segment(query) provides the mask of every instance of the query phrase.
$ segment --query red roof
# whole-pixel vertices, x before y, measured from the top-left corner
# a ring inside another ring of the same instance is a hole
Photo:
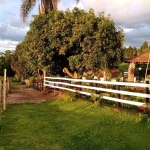
[[[150,59],[150,52],[148,52],[143,54],[142,54],[133,58],[126,60],[126,62],[131,63],[131,62],[136,63],[147,63]]]

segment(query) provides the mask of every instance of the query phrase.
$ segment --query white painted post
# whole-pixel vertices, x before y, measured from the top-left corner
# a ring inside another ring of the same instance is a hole
[[[43,84],[43,90],[45,90],[46,86],[45,87],[45,82],[46,72],[47,71],[43,70],[44,79]]]

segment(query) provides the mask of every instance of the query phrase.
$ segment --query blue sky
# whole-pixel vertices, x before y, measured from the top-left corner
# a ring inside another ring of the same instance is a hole
[[[148,0],[80,0],[80,2],[77,6],[74,0],[60,0],[59,7],[60,10],[65,10],[68,8],[72,9],[76,6],[83,9],[87,11],[91,8],[93,8],[95,12],[96,16],[99,12],[105,11],[105,15],[110,14],[112,19],[114,20],[116,27],[120,27],[124,30],[125,34],[126,41],[124,45],[124,46],[128,47],[129,46],[134,46],[139,47],[142,45],[144,41],[147,41],[150,46],[150,1]],[[16,45],[23,40],[26,34],[29,29],[29,25],[32,20],[32,14],[37,14],[37,7],[34,8],[32,12],[31,12],[26,24],[22,24],[22,23],[19,16],[20,12],[21,0],[0,0],[0,51],[11,50],[15,50]]]

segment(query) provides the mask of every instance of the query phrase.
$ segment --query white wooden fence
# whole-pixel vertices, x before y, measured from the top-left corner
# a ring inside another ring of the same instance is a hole
[[[72,92],[77,92],[81,94],[89,95],[90,97],[91,93],[82,91],[81,89],[83,88],[97,91],[101,91],[110,93],[114,93],[120,95],[120,94],[125,95],[133,96],[137,96],[145,98],[145,100],[144,102],[140,102],[123,99],[118,98],[114,97],[103,96],[102,98],[107,100],[114,101],[118,103],[123,103],[138,106],[149,107],[148,104],[150,97],[149,91],[150,85],[150,84],[146,83],[140,83],[122,82],[115,82],[107,81],[91,80],[73,79],[69,78],[53,77],[44,77],[44,86],[47,87],[54,88],[71,91]],[[106,86],[105,88],[97,87],[100,85],[115,85],[119,87],[119,86],[130,87],[144,87],[146,92],[144,94],[144,89],[141,93],[139,92],[132,92],[120,90],[120,88],[116,89],[107,88],[111,86]],[[89,83],[93,83],[96,85],[94,86],[90,86]],[[72,89],[76,87],[79,90]],[[86,85],[81,85],[84,83]],[[68,83],[69,82],[71,83]]]

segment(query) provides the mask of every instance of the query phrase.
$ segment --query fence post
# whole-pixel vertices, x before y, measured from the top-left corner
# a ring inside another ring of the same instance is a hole
[[[3,110],[6,110],[6,69],[4,69],[4,75],[3,88]]]
[[[46,78],[45,80],[46,75],[46,71],[44,69],[43,71],[44,78],[43,85],[43,90],[47,89],[46,88],[45,83]]]
[[[39,80],[40,84],[39,82],[40,86],[40,93],[43,89],[43,86],[42,88],[43,84],[43,79],[41,79]]]
[[[0,79],[0,111],[1,113],[2,105],[2,81]]]
[[[121,103],[120,102],[116,102],[116,106],[119,107],[121,107]],[[119,94],[117,94],[117,98],[120,99],[121,97],[121,95]],[[120,90],[120,85],[117,85],[117,90]],[[118,80],[117,81],[118,83]]]
[[[82,88],[80,87],[77,89],[80,91],[82,91]],[[80,85],[83,83],[81,81],[77,83]]]
[[[60,88],[60,94],[62,94],[62,89]],[[59,84],[59,86],[62,87],[62,84]],[[61,79],[58,81],[61,82]]]
[[[2,116],[2,80],[0,80],[0,122],[1,124]]]
[[[97,87],[97,83],[93,83],[93,86],[96,87]],[[97,90],[94,90],[95,94],[97,94]]]
[[[69,81],[68,79],[67,83],[72,84],[72,81]],[[67,85],[69,86],[66,87],[71,89],[73,87],[71,86]],[[73,89],[74,89],[75,88],[73,88]]]
[[[55,88],[54,86],[54,95],[56,93]],[[54,83],[55,81],[55,79],[53,79]],[[55,82],[54,84],[55,87]]]
[[[145,98],[145,103],[147,104],[149,102],[149,98]],[[146,94],[149,94],[149,89],[150,88],[146,87]],[[146,84],[149,84],[149,81],[146,81]]]

